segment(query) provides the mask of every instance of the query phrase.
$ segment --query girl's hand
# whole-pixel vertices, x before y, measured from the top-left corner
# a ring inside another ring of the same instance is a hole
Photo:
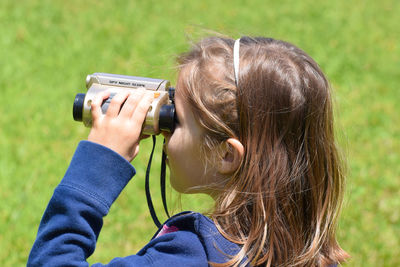
[[[115,95],[112,99],[106,114],[102,114],[101,108],[102,102],[110,96],[110,92],[103,92],[96,95],[92,102],[91,107],[92,117],[93,121],[91,130],[88,137],[88,140],[105,146],[113,150],[118,153],[130,162],[135,158],[139,151],[139,143],[142,137],[141,136],[142,125],[145,119],[147,112],[154,97],[153,93],[138,89],[138,90],[122,92]]]

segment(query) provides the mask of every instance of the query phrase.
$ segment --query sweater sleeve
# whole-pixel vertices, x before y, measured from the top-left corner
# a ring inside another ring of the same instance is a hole
[[[64,177],[55,190],[42,218],[36,239],[29,256],[27,266],[88,266],[87,259],[95,250],[96,242],[103,224],[103,217],[106,216],[112,204],[135,173],[133,166],[122,157],[113,151],[103,146],[87,141],[80,142]],[[176,232],[168,233],[153,239],[140,251],[135,255],[114,259],[105,265],[99,263],[92,265],[96,267],[108,266],[208,266],[207,257],[202,242],[194,231],[182,229]]]
[[[81,141],[78,146],[64,177],[55,190],[42,218],[36,239],[29,256],[27,266],[88,266],[86,260],[94,251],[97,239],[103,223],[103,217],[106,216],[112,204],[135,173],[134,167],[117,153],[101,145],[87,141]]]

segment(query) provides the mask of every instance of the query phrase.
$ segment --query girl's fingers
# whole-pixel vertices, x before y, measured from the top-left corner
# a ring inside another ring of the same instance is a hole
[[[145,90],[139,90],[141,89],[132,91],[131,92],[129,96],[121,110],[119,114],[121,116],[125,117],[130,118],[134,112],[141,98],[143,97]]]
[[[119,116],[118,115],[121,109],[122,104],[125,102],[128,97],[130,93],[129,91],[120,91],[122,92],[118,93],[113,97],[109,106],[106,113],[106,116],[113,117]]]
[[[105,100],[110,96],[110,92],[108,91],[104,91],[95,95],[91,103],[91,112],[93,121],[97,120],[102,114],[101,106],[104,100]]]
[[[149,108],[154,98],[154,92],[152,92],[146,91],[143,96],[142,98],[137,105],[137,106],[133,113],[131,118],[133,119],[136,124],[138,124],[142,125],[144,121]]]

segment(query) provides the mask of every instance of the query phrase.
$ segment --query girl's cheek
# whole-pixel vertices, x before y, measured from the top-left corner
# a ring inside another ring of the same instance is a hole
[[[176,142],[177,144],[176,140],[177,140],[175,135],[171,135],[169,139],[167,139],[167,147],[168,155],[169,157],[173,157],[176,153],[177,147]]]

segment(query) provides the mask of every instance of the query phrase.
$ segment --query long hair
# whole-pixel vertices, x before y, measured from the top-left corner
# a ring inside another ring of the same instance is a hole
[[[194,45],[191,50],[178,58],[180,69],[183,74],[181,93],[185,96],[204,131],[204,146],[210,151],[230,137],[236,138],[243,144],[245,151],[243,159],[236,173],[215,190],[219,192],[214,209],[210,216],[223,236],[240,245],[241,250],[226,263],[214,263],[213,266],[237,266],[249,263],[254,266],[326,266],[344,261],[348,256],[337,243],[335,233],[344,190],[344,177],[342,163],[334,140],[333,117],[330,88],[327,80],[316,62],[303,51],[289,43],[269,38],[258,38],[242,37],[240,43],[240,60],[238,85],[235,81],[233,62],[233,39],[210,36]]]

